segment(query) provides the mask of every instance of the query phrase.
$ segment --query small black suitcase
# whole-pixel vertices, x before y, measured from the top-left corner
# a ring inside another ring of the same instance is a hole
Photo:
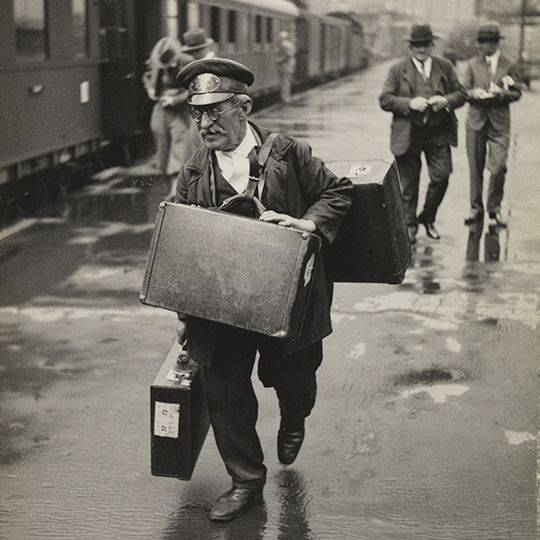
[[[312,281],[312,277],[321,244],[320,237],[309,233],[225,212],[180,204],[164,202],[160,205],[148,258],[140,299],[142,303],[222,323],[279,338],[295,338],[300,335]]]
[[[338,234],[325,259],[330,276],[336,282],[364,282],[398,284],[402,282],[411,259],[411,249],[402,202],[397,168],[395,164],[379,160],[369,161],[328,163],[328,167],[339,177],[347,176],[354,183],[354,197],[351,209],[341,224]]]
[[[185,481],[190,479],[209,428],[209,419],[204,394],[202,374],[198,365],[187,359],[187,353],[181,349],[180,344],[174,343],[170,350],[151,387],[151,471],[153,475],[175,477]],[[179,362],[180,357],[184,362]]]

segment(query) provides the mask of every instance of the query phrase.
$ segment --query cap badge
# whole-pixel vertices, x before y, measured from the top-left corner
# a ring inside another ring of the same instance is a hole
[[[210,73],[204,73],[197,76],[190,84],[190,88],[192,92],[197,94],[204,93],[208,93],[215,92],[220,86],[221,82],[219,77],[214,74]]]

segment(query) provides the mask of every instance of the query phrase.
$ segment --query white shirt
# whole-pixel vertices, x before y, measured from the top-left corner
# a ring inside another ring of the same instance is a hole
[[[245,137],[237,148],[231,152],[219,151],[215,152],[219,167],[224,177],[229,183],[238,193],[242,193],[247,188],[250,167],[249,162],[248,155],[253,148],[258,144],[252,130],[248,124]]]
[[[497,69],[498,63],[501,53],[501,52],[498,48],[497,50],[493,55],[489,56],[485,56],[486,61],[490,67],[491,71],[492,74],[495,75]]]
[[[412,60],[414,64],[419,72],[419,73],[424,75],[428,78],[430,77],[432,66],[432,58],[428,57],[423,63],[417,60],[416,58],[412,57]]]

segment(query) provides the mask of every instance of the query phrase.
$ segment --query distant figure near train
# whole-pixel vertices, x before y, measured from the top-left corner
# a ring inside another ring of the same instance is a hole
[[[187,91],[180,86],[176,78],[178,71],[185,65],[192,61],[193,57],[182,52],[180,43],[176,39],[169,37],[164,37],[157,42],[153,49],[147,62],[148,70],[143,77],[143,83],[150,99],[155,102],[151,115],[150,126],[154,139],[156,153],[153,165],[163,174],[174,175],[178,173],[180,167],[188,156],[189,113],[187,103]]]
[[[282,103],[286,104],[290,103],[291,97],[291,87],[296,65],[296,48],[288,32],[284,31],[279,33],[279,38],[277,52],[277,58],[280,80],[280,95]]]

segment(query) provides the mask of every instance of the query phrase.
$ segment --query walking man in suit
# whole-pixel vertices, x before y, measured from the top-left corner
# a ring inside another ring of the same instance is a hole
[[[487,198],[487,209],[491,225],[507,227],[501,213],[501,204],[503,197],[510,137],[510,103],[516,101],[521,97],[519,66],[500,52],[499,43],[502,38],[499,23],[489,22],[480,25],[477,35],[478,46],[481,54],[469,61],[464,81],[470,103],[466,123],[466,143],[470,175],[470,214],[465,220],[466,225],[484,221],[483,190],[483,176],[487,157],[487,168],[491,175],[489,182]]]
[[[400,177],[404,207],[411,243],[415,242],[419,223],[423,224],[429,237],[435,239],[441,238],[435,226],[436,214],[447,189],[452,167],[451,145],[457,146],[457,121],[453,111],[466,102],[466,92],[459,82],[451,62],[441,57],[432,55],[435,37],[429,24],[412,26],[409,42],[410,57],[400,60],[391,67],[379,100],[382,109],[393,113],[391,133],[391,149],[395,157]],[[417,216],[422,151],[426,159],[430,180],[422,213]]]

